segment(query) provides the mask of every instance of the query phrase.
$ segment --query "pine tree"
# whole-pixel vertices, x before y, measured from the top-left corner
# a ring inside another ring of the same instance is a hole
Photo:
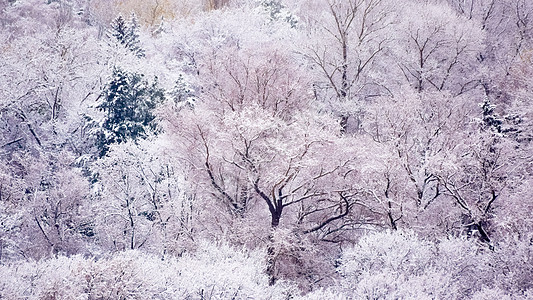
[[[136,15],[132,13],[129,24],[129,39],[127,44],[127,48],[137,55],[139,57],[144,57],[145,55],[144,51],[140,46],[139,31],[140,25],[139,27],[138,21]]]
[[[196,99],[194,90],[191,86],[186,80],[181,73],[175,83],[174,87],[172,89],[169,93],[170,98],[174,100],[176,104],[189,105],[193,106]]]
[[[498,133],[502,133],[502,123],[503,123],[502,119],[498,116],[494,110],[496,106],[491,103],[490,103],[489,99],[485,99],[485,100],[481,105],[483,117],[483,127],[487,129],[490,129]]]
[[[119,16],[112,21],[110,25],[110,28],[108,32],[108,37],[114,37],[119,43],[124,44],[127,39],[127,34],[128,32],[126,23],[124,19],[120,14]]]
[[[293,14],[289,12],[286,8],[281,2],[280,0],[262,0],[261,4],[263,8],[269,15],[270,20],[274,22],[281,20],[288,23],[292,27],[290,28],[294,28],[297,26],[298,20]]]
[[[107,89],[104,93],[103,101],[96,107],[100,110],[105,112],[104,118],[100,125],[101,129],[98,135],[98,147],[100,151],[100,157],[104,156],[107,152],[111,144],[117,144],[141,138],[146,138],[150,133],[157,134],[157,126],[153,112],[157,105],[164,100],[164,91],[157,84],[157,80],[151,84],[143,78],[143,74],[129,73],[120,69],[116,68],[113,73],[113,78],[108,85]]]
[[[145,55],[144,50],[140,46],[139,33],[138,35],[139,27],[138,22],[134,13],[131,16],[130,22],[126,22],[126,20],[120,15],[111,22],[109,31],[107,35],[111,39],[115,41],[134,53],[138,57],[144,57]]]

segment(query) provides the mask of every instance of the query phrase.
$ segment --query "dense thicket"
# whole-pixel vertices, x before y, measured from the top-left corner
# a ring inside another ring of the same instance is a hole
[[[525,0],[417,0],[294,0],[175,1],[17,0],[0,2],[0,275],[0,298],[56,299],[101,298],[134,299],[375,299],[526,299],[533,296],[533,104],[533,2]]]

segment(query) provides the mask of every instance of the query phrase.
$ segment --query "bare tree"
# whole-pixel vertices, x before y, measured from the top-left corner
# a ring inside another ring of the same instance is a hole
[[[307,56],[318,72],[321,79],[316,88],[323,89],[320,101],[330,101],[334,111],[341,115],[342,131],[346,130],[348,119],[353,112],[353,104],[366,97],[374,96],[381,93],[388,93],[386,86],[368,76],[373,71],[380,71],[380,67],[376,66],[385,53],[392,39],[388,32],[394,21],[395,12],[387,0],[360,0],[338,1],[334,0],[325,2],[325,12],[320,20],[321,28],[317,33],[321,35],[309,48]]]

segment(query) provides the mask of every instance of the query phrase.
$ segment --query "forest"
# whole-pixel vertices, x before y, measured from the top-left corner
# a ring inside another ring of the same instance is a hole
[[[461,299],[490,300],[533,299],[533,0],[0,0],[0,299]]]

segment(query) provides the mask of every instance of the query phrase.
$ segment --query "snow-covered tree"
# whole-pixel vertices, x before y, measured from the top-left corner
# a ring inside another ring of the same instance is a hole
[[[398,298],[525,299],[532,298],[533,165],[533,62],[533,2],[528,0],[203,0],[50,0],[0,1],[0,251],[0,298],[56,299],[103,298],[144,299],[323,299]]]
[[[145,51],[141,48],[139,38],[139,25],[135,14],[132,14],[129,23],[120,15],[112,21],[109,27],[108,33],[108,37],[132,52],[138,57],[145,57]]]
[[[303,43],[309,46],[303,51],[312,65],[312,69],[317,75],[317,81],[313,86],[315,95],[319,100],[324,101],[327,108],[340,117],[343,131],[350,129],[350,131],[358,130],[361,113],[361,101],[377,95],[390,94],[390,87],[378,76],[386,64],[386,54],[393,39],[391,28],[395,22],[397,12],[391,2],[387,0],[372,0],[367,1],[351,0],[347,1],[318,1],[311,11],[306,11],[314,27],[307,26],[311,40]],[[356,124],[350,126],[349,121],[356,121]],[[305,40],[310,40],[306,35]]]
[[[173,158],[161,151],[160,147],[154,147],[158,141],[152,140],[130,142],[112,146],[107,155],[93,164],[91,170],[96,174],[96,180],[93,186],[96,192],[90,207],[94,214],[94,231],[99,237],[100,243],[104,248],[116,250],[133,249],[141,249],[145,251],[162,255],[178,254],[189,248],[197,238],[191,234],[195,231],[195,219],[199,213],[198,205],[185,192],[188,183],[184,181],[181,169]]]
[[[164,99],[164,91],[158,85],[156,78],[153,83],[149,83],[142,74],[132,73],[116,68],[113,72],[113,78],[109,83],[97,107],[104,115],[97,129],[98,139],[98,147],[100,151],[100,156],[104,156],[107,152],[110,144],[118,144],[123,143],[129,140],[134,140],[147,137],[149,135],[157,132],[154,111],[158,104],[162,103]]]
[[[484,38],[484,34],[477,23],[458,15],[451,9],[444,5],[413,2],[402,12],[402,19],[399,25],[397,39],[400,44],[397,63],[406,81],[419,91],[426,90],[441,90],[450,91],[456,95],[464,93],[474,88],[478,85],[481,78],[477,67],[478,61],[477,59],[482,50],[482,42]]]

